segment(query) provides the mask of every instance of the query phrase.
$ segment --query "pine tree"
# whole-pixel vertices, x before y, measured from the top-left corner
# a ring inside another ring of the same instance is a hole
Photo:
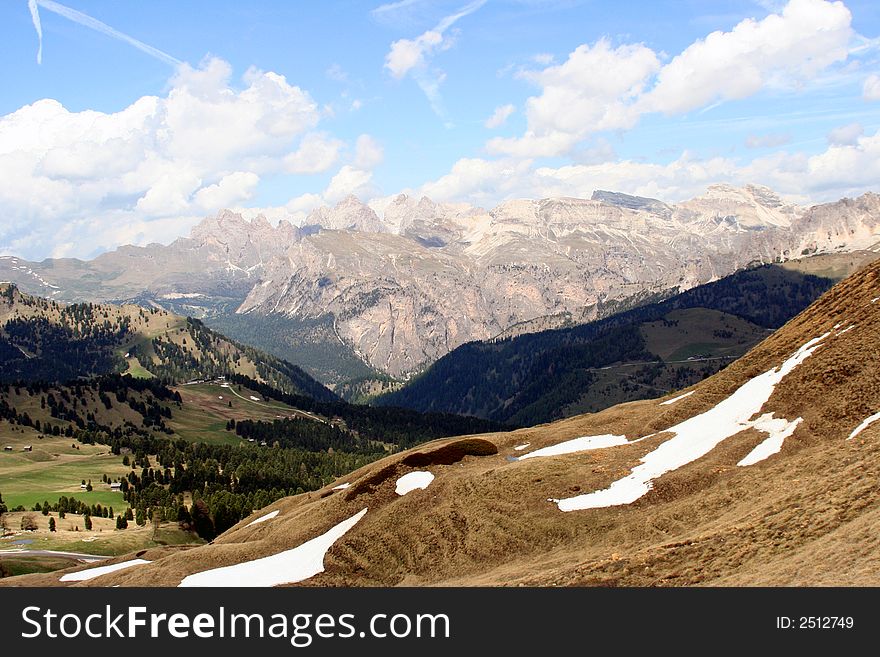
[[[50,532],[55,532],[56,530],[56,523],[54,517],[50,517],[49,520],[48,527]]]

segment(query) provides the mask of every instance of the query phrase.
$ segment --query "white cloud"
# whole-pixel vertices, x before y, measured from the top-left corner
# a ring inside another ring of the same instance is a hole
[[[487,119],[484,124],[486,128],[495,129],[505,124],[507,120],[515,111],[515,106],[511,104],[507,104],[496,108],[492,116]]]
[[[324,133],[310,133],[303,138],[297,150],[284,156],[284,168],[288,173],[299,174],[314,174],[323,172],[328,170],[337,162],[340,150],[344,144],[341,140],[336,139]]]
[[[251,198],[259,182],[259,177],[251,172],[235,172],[225,176],[216,184],[201,188],[194,196],[195,203],[208,213],[214,212],[219,208],[230,207]]]
[[[401,79],[413,69],[424,65],[427,56],[444,44],[443,35],[430,29],[415,39],[401,39],[392,43],[389,52],[386,56],[385,66],[395,79]]]
[[[462,201],[471,203],[492,205],[499,200],[513,196],[526,197],[530,195],[531,160],[489,160],[478,158],[463,158],[456,162],[449,173],[436,180],[424,184],[420,189],[420,194],[438,201]]]
[[[355,146],[355,155],[353,165],[355,168],[365,170],[374,168],[383,162],[384,158],[384,150],[381,144],[374,138],[367,134],[363,134],[358,137]]]
[[[800,153],[777,152],[745,162],[729,157],[698,158],[685,150],[675,161],[663,164],[625,160],[535,168],[529,160],[464,158],[456,162],[448,173],[423,185],[419,191],[437,201],[465,201],[490,206],[510,198],[539,198],[564,196],[589,197],[595,189],[608,189],[675,202],[701,194],[709,184],[720,182],[742,185],[754,183],[766,185],[786,196],[803,202],[836,200],[844,196],[856,196],[873,187],[880,178],[880,130],[873,135],[858,137],[853,144],[829,146],[824,152],[811,156]]]
[[[548,66],[554,63],[556,57],[552,54],[546,53],[540,53],[533,56],[532,60],[540,65],[544,66]]]
[[[350,194],[363,198],[368,198],[376,193],[372,181],[372,172],[349,165],[344,165],[331,180],[322,195],[323,201],[332,205]]]
[[[650,75],[661,67],[655,52],[640,44],[612,47],[608,40],[602,39],[592,46],[582,44],[572,52],[564,63],[524,75],[542,88],[542,94],[528,99],[526,106],[527,132],[520,138],[494,138],[487,143],[488,152],[522,157],[562,155],[592,132],[627,129],[635,125],[640,114],[634,105]]]
[[[0,205],[5,211],[0,227],[0,250],[39,258],[56,249],[71,255],[88,256],[113,235],[155,240],[168,225],[163,218],[178,217],[178,227],[164,234],[166,239],[181,233],[190,217],[218,210],[220,205],[243,202],[252,195],[262,175],[287,171],[310,172],[326,170],[336,162],[343,142],[313,130],[320,120],[320,110],[309,94],[276,73],[249,70],[240,89],[232,85],[230,65],[219,59],[209,59],[196,68],[183,64],[172,79],[166,96],[144,96],[118,112],[70,111],[53,99],[41,100],[0,117]]]
[[[863,85],[863,96],[865,100],[874,101],[880,100],[880,76],[873,74],[867,77]]]
[[[841,146],[842,145],[855,145],[864,132],[862,125],[858,123],[853,123],[843,126],[841,126],[830,131],[827,136],[829,144]]]
[[[442,118],[446,118],[439,92],[439,88],[445,78],[443,71],[429,71],[428,62],[431,56],[438,52],[449,49],[453,44],[453,38],[445,34],[456,22],[481,8],[488,0],[474,0],[456,12],[443,18],[434,28],[426,31],[414,39],[400,39],[392,43],[385,59],[385,66],[394,78],[399,80],[411,74],[427,97],[434,112]],[[412,3],[400,2],[382,6],[373,11],[397,9]]]
[[[808,84],[830,67],[847,59],[851,42],[856,35],[851,27],[851,13],[842,3],[819,0],[790,0],[780,14],[772,14],[761,20],[746,19],[727,32],[717,31],[695,42],[662,66],[659,55],[643,44],[630,44],[613,47],[607,39],[577,47],[564,63],[520,75],[540,86],[541,92],[526,102],[527,130],[520,138],[494,138],[485,145],[489,153],[518,157],[545,157],[565,155],[591,133],[631,129],[645,113],[679,114],[732,99],[742,99],[767,88],[792,89]],[[880,98],[880,81],[875,92],[871,78],[865,82],[865,98],[876,92]]]
[[[851,14],[842,2],[827,2],[823,0],[791,0],[779,14],[771,14],[762,20],[745,19],[728,32],[716,31],[690,45],[659,71],[656,85],[643,99],[644,109],[669,114],[683,113],[715,102],[749,97],[767,86],[788,87],[809,81],[831,65],[847,59],[849,43],[854,34],[851,28]]]

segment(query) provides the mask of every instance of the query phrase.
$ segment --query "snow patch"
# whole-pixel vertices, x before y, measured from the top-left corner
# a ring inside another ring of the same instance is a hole
[[[840,336],[846,333],[852,329],[857,325],[853,324],[852,324],[845,329],[837,333],[837,336]]]
[[[654,480],[667,473],[682,467],[704,456],[726,439],[751,426],[750,419],[759,412],[772,394],[777,384],[813,353],[831,333],[827,332],[820,337],[810,340],[779,366],[749,380],[728,397],[709,410],[682,422],[668,429],[674,436],[643,457],[640,464],[627,476],[613,482],[609,488],[569,498],[554,500],[561,511],[570,511],[630,504],[649,492]]]
[[[161,299],[169,300],[184,299],[190,299],[201,298],[205,296],[204,294],[200,293],[185,293],[173,292],[160,295]]]
[[[398,495],[402,496],[416,489],[425,489],[434,480],[434,475],[427,471],[413,471],[397,479],[395,491]]]
[[[149,563],[151,562],[141,559],[134,559],[114,564],[92,568],[77,572],[65,574],[60,579],[61,582],[86,581],[113,572],[129,568],[135,566]]]
[[[249,527],[272,519],[278,516],[280,512],[279,510],[275,510],[271,512],[254,520],[244,527]]]
[[[250,400],[257,401],[262,401],[258,397],[251,395],[250,398]]]
[[[520,457],[518,460],[522,460],[535,457],[542,457],[562,455],[628,444],[626,437],[621,435],[604,434],[597,436],[587,436],[573,439],[531,452]]]
[[[347,482],[334,487],[330,490],[343,490],[348,488],[352,485],[351,484]]]
[[[660,403],[659,405],[670,405],[693,394],[696,391],[690,391],[674,398]]]
[[[746,423],[751,427],[768,434],[769,437],[756,446],[749,454],[737,463],[738,466],[749,466],[761,461],[781,451],[784,440],[791,435],[803,419],[799,417],[793,421],[789,421],[783,418],[774,418],[772,413],[765,413],[756,420]]]
[[[229,566],[217,568],[190,575],[182,580],[178,587],[266,587],[299,582],[310,578],[324,570],[324,557],[333,544],[343,536],[363,518],[369,509],[365,508],[350,518],[336,525],[325,533],[295,548],[270,556]]]
[[[530,443],[524,443],[526,444],[519,445],[512,448],[516,451],[521,451],[525,449],[530,446]]]
[[[855,429],[853,431],[847,439],[850,440],[854,438],[858,435],[871,424],[876,421],[880,420],[880,412],[879,412],[872,415],[867,418]]]

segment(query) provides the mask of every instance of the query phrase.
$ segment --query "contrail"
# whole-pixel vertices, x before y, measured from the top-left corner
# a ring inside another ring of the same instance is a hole
[[[35,27],[40,41],[40,48],[38,52],[38,63],[41,62],[42,42],[42,32],[37,7],[43,8],[84,26],[126,43],[157,59],[175,67],[183,63],[179,60],[162,51],[114,29],[106,24],[83,13],[50,0],[28,0]]]
[[[28,0],[28,4],[30,11],[34,27],[37,33],[39,43],[37,57],[37,63],[41,65],[42,55],[42,32],[40,19],[37,6],[36,0]]]

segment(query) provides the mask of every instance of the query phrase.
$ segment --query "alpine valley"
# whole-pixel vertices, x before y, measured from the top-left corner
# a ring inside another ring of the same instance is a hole
[[[741,358],[714,375],[681,391],[529,428],[442,439],[387,456],[330,481],[319,490],[281,498],[237,522],[207,546],[158,546],[57,572],[8,578],[3,583],[36,586],[414,586],[447,585],[517,586],[592,585],[610,586],[877,585],[880,451],[880,261],[856,270]]]

